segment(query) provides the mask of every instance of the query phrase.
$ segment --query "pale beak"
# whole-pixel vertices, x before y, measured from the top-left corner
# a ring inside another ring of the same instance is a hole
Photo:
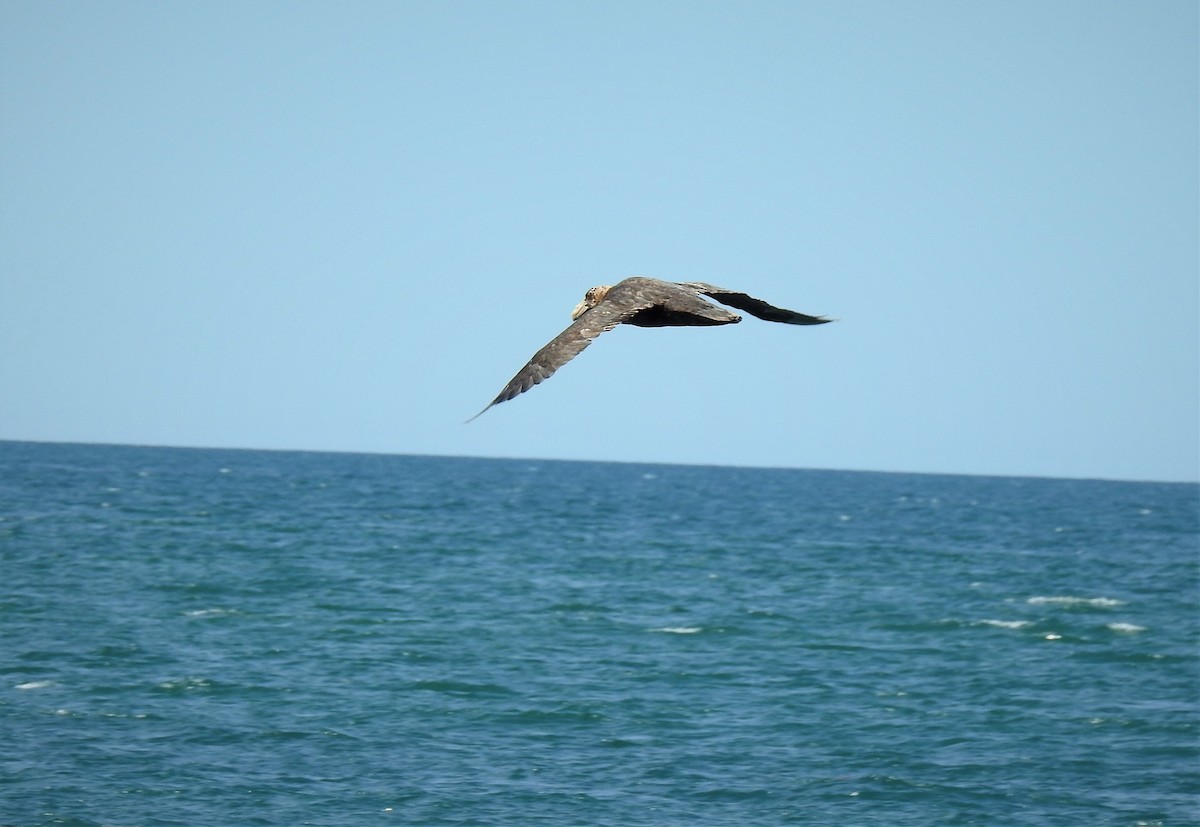
[[[590,308],[585,300],[576,305],[571,314],[571,319],[576,320]]]

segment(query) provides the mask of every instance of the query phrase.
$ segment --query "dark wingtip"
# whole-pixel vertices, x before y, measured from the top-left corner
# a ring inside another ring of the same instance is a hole
[[[795,314],[795,316],[787,321],[787,323],[799,325],[818,325],[837,321],[837,319],[829,318],[822,316],[811,316],[804,314]]]
[[[467,420],[465,420],[463,424],[468,424],[472,422],[497,403],[493,402],[488,404],[485,408],[481,410]]]

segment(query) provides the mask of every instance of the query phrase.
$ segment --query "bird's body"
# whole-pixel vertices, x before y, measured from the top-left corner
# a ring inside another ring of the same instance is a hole
[[[641,327],[704,326],[729,324],[741,321],[741,316],[704,300],[704,295],[768,321],[800,325],[822,324],[832,320],[776,307],[746,294],[696,282],[678,283],[643,277],[630,277],[612,286],[593,287],[586,292],[584,299],[572,312],[573,323],[534,355],[484,410],[515,397],[543,381],[587,347],[596,337],[622,323]]]

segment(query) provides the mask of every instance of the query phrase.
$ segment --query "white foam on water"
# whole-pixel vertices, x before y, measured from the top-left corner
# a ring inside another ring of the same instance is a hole
[[[1033,605],[1059,605],[1063,606],[1076,605],[1083,605],[1101,608],[1111,608],[1125,605],[1124,601],[1104,597],[1088,598],[1073,596],[1035,596],[1027,599],[1027,603]]]
[[[1107,628],[1115,632],[1133,634],[1146,631],[1146,627],[1130,623],[1117,622],[1106,624]]]
[[[981,625],[1007,629],[1019,629],[1031,625],[1032,621],[1022,620],[1011,621],[1005,620],[983,619],[985,620],[976,621],[973,625]]]
[[[184,616],[193,618],[221,616],[236,614],[234,610],[219,608],[193,610],[184,612]]]
[[[43,680],[39,681],[33,681],[19,684],[14,687],[19,690],[35,690],[50,687],[55,685],[53,681],[47,680]]]
[[[659,627],[650,629],[648,631],[661,633],[680,634],[694,634],[702,631],[702,627]]]
[[[174,691],[175,690],[184,690],[188,691],[210,687],[210,683],[207,679],[192,677],[188,677],[183,679],[170,681],[164,681],[157,684],[158,689]]]

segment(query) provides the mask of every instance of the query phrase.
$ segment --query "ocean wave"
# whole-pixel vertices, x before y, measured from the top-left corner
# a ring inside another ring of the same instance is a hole
[[[23,690],[33,690],[51,687],[55,685],[54,681],[46,680],[42,680],[38,681],[31,681],[15,685],[14,689]]]
[[[1124,601],[1105,597],[1089,598],[1074,596],[1035,596],[1027,599],[1026,603],[1033,605],[1085,606],[1099,608],[1112,608],[1125,605]]]
[[[1018,629],[1026,627],[1032,624],[1032,621],[1022,620],[1011,621],[1005,620],[984,619],[975,622],[971,625],[982,626],[988,626],[997,628],[1012,629]]]
[[[1146,631],[1146,627],[1130,623],[1118,622],[1106,624],[1107,628],[1115,632],[1132,634]]]
[[[237,614],[236,610],[225,609],[221,608],[209,608],[211,609],[192,610],[184,612],[184,616],[194,618],[223,616]]]
[[[493,683],[480,683],[450,679],[433,679],[431,680],[418,680],[408,685],[413,689],[430,691],[454,695],[470,696],[474,695],[483,696],[510,695],[517,694],[507,686]]]
[[[703,631],[702,627],[659,627],[649,629],[650,632],[677,634],[693,634]]]

